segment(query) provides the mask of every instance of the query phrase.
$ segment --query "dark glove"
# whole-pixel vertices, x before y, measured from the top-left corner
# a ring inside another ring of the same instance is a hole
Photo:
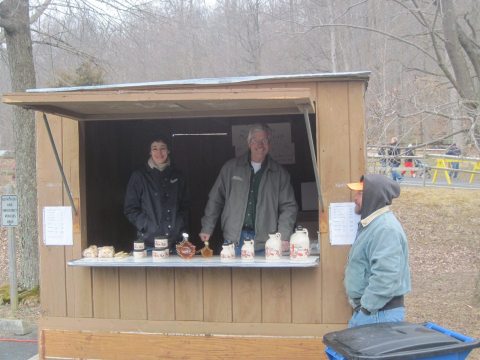
[[[360,311],[366,315],[371,315],[371,312],[365,308],[364,307],[360,307]]]

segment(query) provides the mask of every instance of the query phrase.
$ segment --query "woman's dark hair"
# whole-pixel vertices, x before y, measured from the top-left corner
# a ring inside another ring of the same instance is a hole
[[[154,136],[156,137],[152,137],[150,142],[148,144],[148,152],[150,152],[151,146],[154,142],[161,142],[167,145],[168,150],[172,149],[171,148],[171,144],[170,139],[164,136]]]

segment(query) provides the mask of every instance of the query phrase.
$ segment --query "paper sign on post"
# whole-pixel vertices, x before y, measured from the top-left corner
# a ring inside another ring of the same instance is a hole
[[[350,245],[354,242],[357,230],[358,224],[360,220],[360,215],[356,214],[354,210],[356,205],[352,202],[345,203],[331,203],[329,207],[329,231],[330,243],[333,245]]]
[[[68,245],[73,245],[72,207],[56,206],[54,207],[43,207],[43,238],[45,245],[49,246],[52,245],[59,245],[63,246]]]

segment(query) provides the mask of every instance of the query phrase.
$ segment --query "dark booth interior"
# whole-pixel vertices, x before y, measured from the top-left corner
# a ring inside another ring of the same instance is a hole
[[[189,229],[190,239],[199,249],[202,245],[197,235],[200,231],[200,222],[209,192],[223,164],[229,159],[235,156],[235,149],[232,143],[232,126],[258,123],[279,124],[290,124],[291,141],[294,145],[294,164],[283,164],[289,172],[300,212],[297,221],[313,219],[318,222],[318,212],[314,210],[303,211],[301,196],[301,183],[315,182],[305,123],[302,114],[294,115],[246,117],[201,118],[119,121],[114,120],[83,122],[85,138],[84,144],[85,164],[87,224],[87,242],[98,246],[113,245],[116,250],[131,251],[136,232],[123,213],[123,204],[126,187],[131,173],[145,163],[149,157],[150,142],[158,136],[168,137],[171,143],[170,156],[173,164],[186,175],[191,198],[190,220]],[[221,249],[222,239],[218,225],[209,244],[217,255]],[[311,132],[315,134],[315,116],[310,116]],[[271,147],[282,146],[274,142]]]

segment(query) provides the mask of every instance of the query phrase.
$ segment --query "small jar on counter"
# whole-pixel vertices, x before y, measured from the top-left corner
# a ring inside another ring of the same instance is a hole
[[[141,251],[145,250],[145,244],[143,240],[137,240],[133,242],[135,243],[134,244],[133,249],[135,251]]]

